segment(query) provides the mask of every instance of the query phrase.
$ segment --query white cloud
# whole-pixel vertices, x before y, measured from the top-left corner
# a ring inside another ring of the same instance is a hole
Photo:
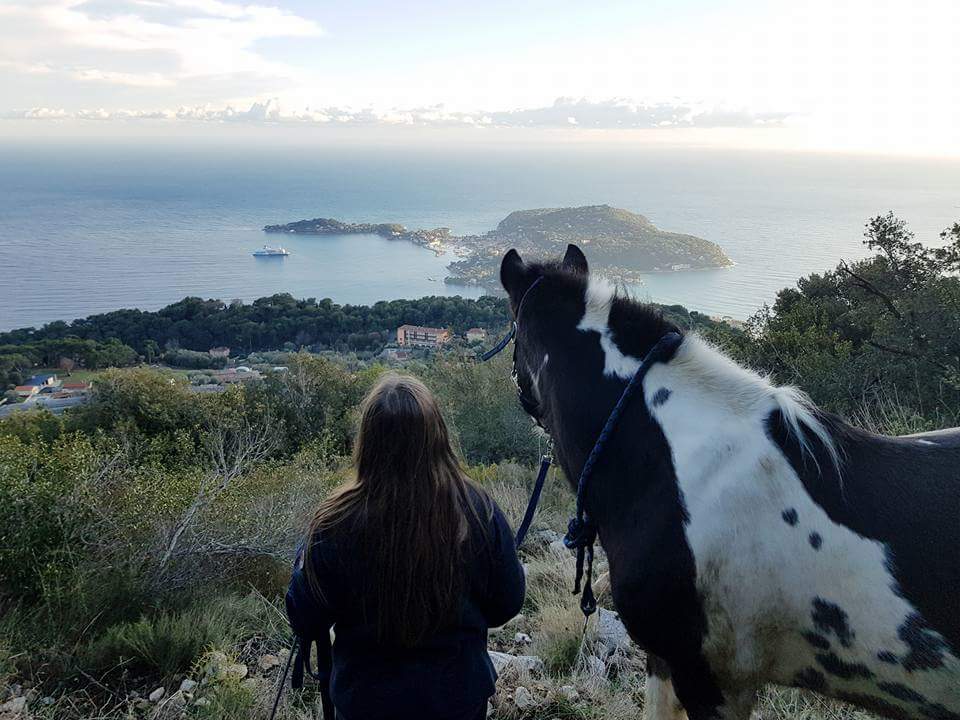
[[[154,88],[174,86],[181,82],[202,78],[235,77],[268,78],[275,83],[303,82],[299,69],[266,58],[255,49],[258,42],[270,38],[317,37],[323,30],[313,21],[275,7],[254,4],[235,5],[215,0],[46,0],[32,0],[28,3],[0,4],[0,66],[24,72],[58,74],[69,80]],[[161,72],[148,68],[142,70],[130,69],[130,61],[146,54],[173,58],[173,69]]]
[[[467,112],[449,111],[441,105],[408,109],[377,110],[370,108],[356,109],[334,106],[314,109],[286,110],[275,100],[254,103],[244,110],[228,106],[221,108],[201,107],[183,107],[173,110],[147,111],[123,110],[116,111],[96,110],[67,111],[62,109],[34,108],[0,113],[0,118],[10,119],[143,120],[166,120],[170,121],[320,124],[443,127],[637,129],[688,128],[746,128],[781,125],[789,116],[788,112],[755,114],[743,109],[665,103],[650,105],[619,99],[597,102],[582,99],[558,98],[553,105],[540,108],[490,112]]]

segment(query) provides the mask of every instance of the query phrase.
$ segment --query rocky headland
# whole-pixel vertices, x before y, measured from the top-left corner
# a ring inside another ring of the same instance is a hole
[[[719,245],[692,235],[661,230],[642,215],[607,205],[523,210],[511,213],[492,230],[482,235],[453,236],[449,228],[410,230],[399,224],[345,223],[334,219],[320,218],[264,227],[265,232],[322,235],[357,234],[374,234],[388,239],[405,240],[429,248],[439,253],[454,248],[459,258],[448,266],[449,275],[444,280],[448,284],[477,285],[492,289],[498,289],[498,268],[500,259],[507,250],[514,247],[526,258],[543,258],[561,255],[567,243],[576,243],[584,248],[594,268],[604,274],[628,282],[639,281],[642,273],[667,272],[725,267],[734,264]]]

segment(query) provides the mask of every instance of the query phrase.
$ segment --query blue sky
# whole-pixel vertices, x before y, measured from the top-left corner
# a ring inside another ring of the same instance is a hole
[[[411,127],[497,136],[498,131],[575,135],[603,142],[671,142],[735,146],[952,155],[960,153],[960,49],[953,32],[960,24],[960,3],[955,0],[682,0],[486,2],[246,0],[0,0],[0,133],[49,134],[78,123],[92,133],[117,133],[119,128],[176,124],[184,134],[225,123],[311,126],[319,135],[335,127],[384,138]]]

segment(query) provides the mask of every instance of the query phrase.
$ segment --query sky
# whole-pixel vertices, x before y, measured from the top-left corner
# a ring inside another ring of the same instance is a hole
[[[163,135],[184,136],[236,133],[318,139],[347,136],[359,141],[393,142],[410,137],[525,141],[553,140],[614,143],[654,143],[960,157],[960,0],[632,0],[628,1],[505,0],[337,0],[0,0],[0,137]]]

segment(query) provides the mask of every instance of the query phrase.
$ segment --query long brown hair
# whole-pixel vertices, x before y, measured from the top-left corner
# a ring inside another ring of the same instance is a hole
[[[328,533],[343,538],[363,579],[360,590],[375,610],[379,641],[413,647],[434,631],[455,620],[466,583],[463,545],[470,532],[469,515],[479,512],[469,493],[469,483],[451,446],[448,430],[435,400],[424,384],[415,378],[390,373],[384,376],[362,402],[360,426],[354,449],[355,479],[339,488],[322,502],[310,526],[310,544]],[[306,567],[314,592],[324,593],[311,574],[310,545]],[[490,510],[484,494],[479,491],[486,510]]]

